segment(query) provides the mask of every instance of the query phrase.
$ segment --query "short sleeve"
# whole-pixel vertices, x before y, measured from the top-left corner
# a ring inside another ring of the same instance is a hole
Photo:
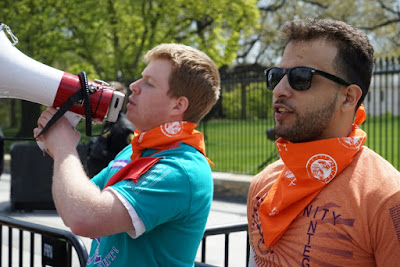
[[[131,180],[120,181],[111,187],[122,195],[133,207],[143,222],[147,232],[152,230],[157,226],[173,219],[178,219],[185,216],[188,212],[190,200],[190,185],[187,173],[184,168],[175,161],[167,159],[162,159],[140,177],[136,183]]]
[[[129,202],[120,194],[117,191],[110,187],[106,187],[105,191],[106,190],[107,190],[113,193],[119,199],[126,209],[127,210],[132,221],[133,229],[127,232],[128,235],[135,239],[142,235],[146,230],[143,222],[135,210]]]

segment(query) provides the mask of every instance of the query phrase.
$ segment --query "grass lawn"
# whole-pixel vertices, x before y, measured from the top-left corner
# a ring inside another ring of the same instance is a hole
[[[368,117],[365,123],[360,126],[367,134],[367,140],[365,145],[372,149],[390,162],[400,171],[400,159],[399,155],[400,151],[400,116],[383,115],[385,116],[373,117]]]
[[[213,171],[229,172],[253,174],[257,173],[260,165],[265,166],[263,164],[268,158],[277,159],[275,146],[274,142],[268,139],[266,133],[267,129],[273,127],[272,121],[262,120],[253,121],[235,120],[209,120],[206,124],[202,123],[198,129],[204,133],[206,137],[206,151],[207,155],[215,164],[212,168]]]

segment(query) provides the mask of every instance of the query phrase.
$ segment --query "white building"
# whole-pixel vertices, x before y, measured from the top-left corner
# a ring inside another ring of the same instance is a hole
[[[393,74],[374,74],[371,83],[370,87],[369,92],[364,101],[365,108],[368,115],[377,116],[386,114],[399,115],[400,97],[400,78],[399,80],[400,73],[395,73]]]

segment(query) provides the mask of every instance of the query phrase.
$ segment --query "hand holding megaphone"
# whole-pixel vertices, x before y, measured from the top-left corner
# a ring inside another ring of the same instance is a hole
[[[15,98],[37,103],[47,106],[51,106],[62,109],[68,101],[70,101],[73,95],[78,95],[81,90],[84,92],[81,96],[86,96],[78,99],[69,105],[68,110],[78,116],[68,115],[66,117],[74,117],[69,119],[72,126],[76,125],[82,117],[90,118],[89,123],[93,120],[95,122],[100,123],[104,120],[111,122],[115,122],[122,107],[125,95],[119,91],[115,91],[107,84],[99,80],[82,82],[81,76],[74,75],[51,67],[41,63],[27,56],[13,46],[19,41],[13,34],[7,25],[0,23],[0,98]],[[12,44],[5,33],[6,31],[14,43]]]
[[[78,123],[80,122],[83,117],[82,116],[72,112],[68,111],[63,115],[67,118],[67,119],[73,128],[75,128]],[[36,141],[37,144],[42,151],[46,151],[48,149],[42,141]]]

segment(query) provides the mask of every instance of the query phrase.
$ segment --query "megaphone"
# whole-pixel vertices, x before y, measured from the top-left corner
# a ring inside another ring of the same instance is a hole
[[[27,56],[14,47],[18,40],[13,34],[7,25],[0,23],[0,98],[13,98],[26,100],[48,106],[59,108],[75,93],[82,88],[80,78],[76,75],[71,74],[54,68],[41,63]],[[94,122],[102,123],[105,119],[110,122],[115,122],[122,107],[125,95],[118,91],[113,90],[108,84],[98,80],[93,81],[87,81],[90,91],[90,95],[91,117]],[[85,109],[83,100],[71,106],[69,111],[77,115],[78,119],[73,119],[69,119],[74,128],[81,118],[85,116]],[[13,42],[13,44],[4,32],[6,31]]]

